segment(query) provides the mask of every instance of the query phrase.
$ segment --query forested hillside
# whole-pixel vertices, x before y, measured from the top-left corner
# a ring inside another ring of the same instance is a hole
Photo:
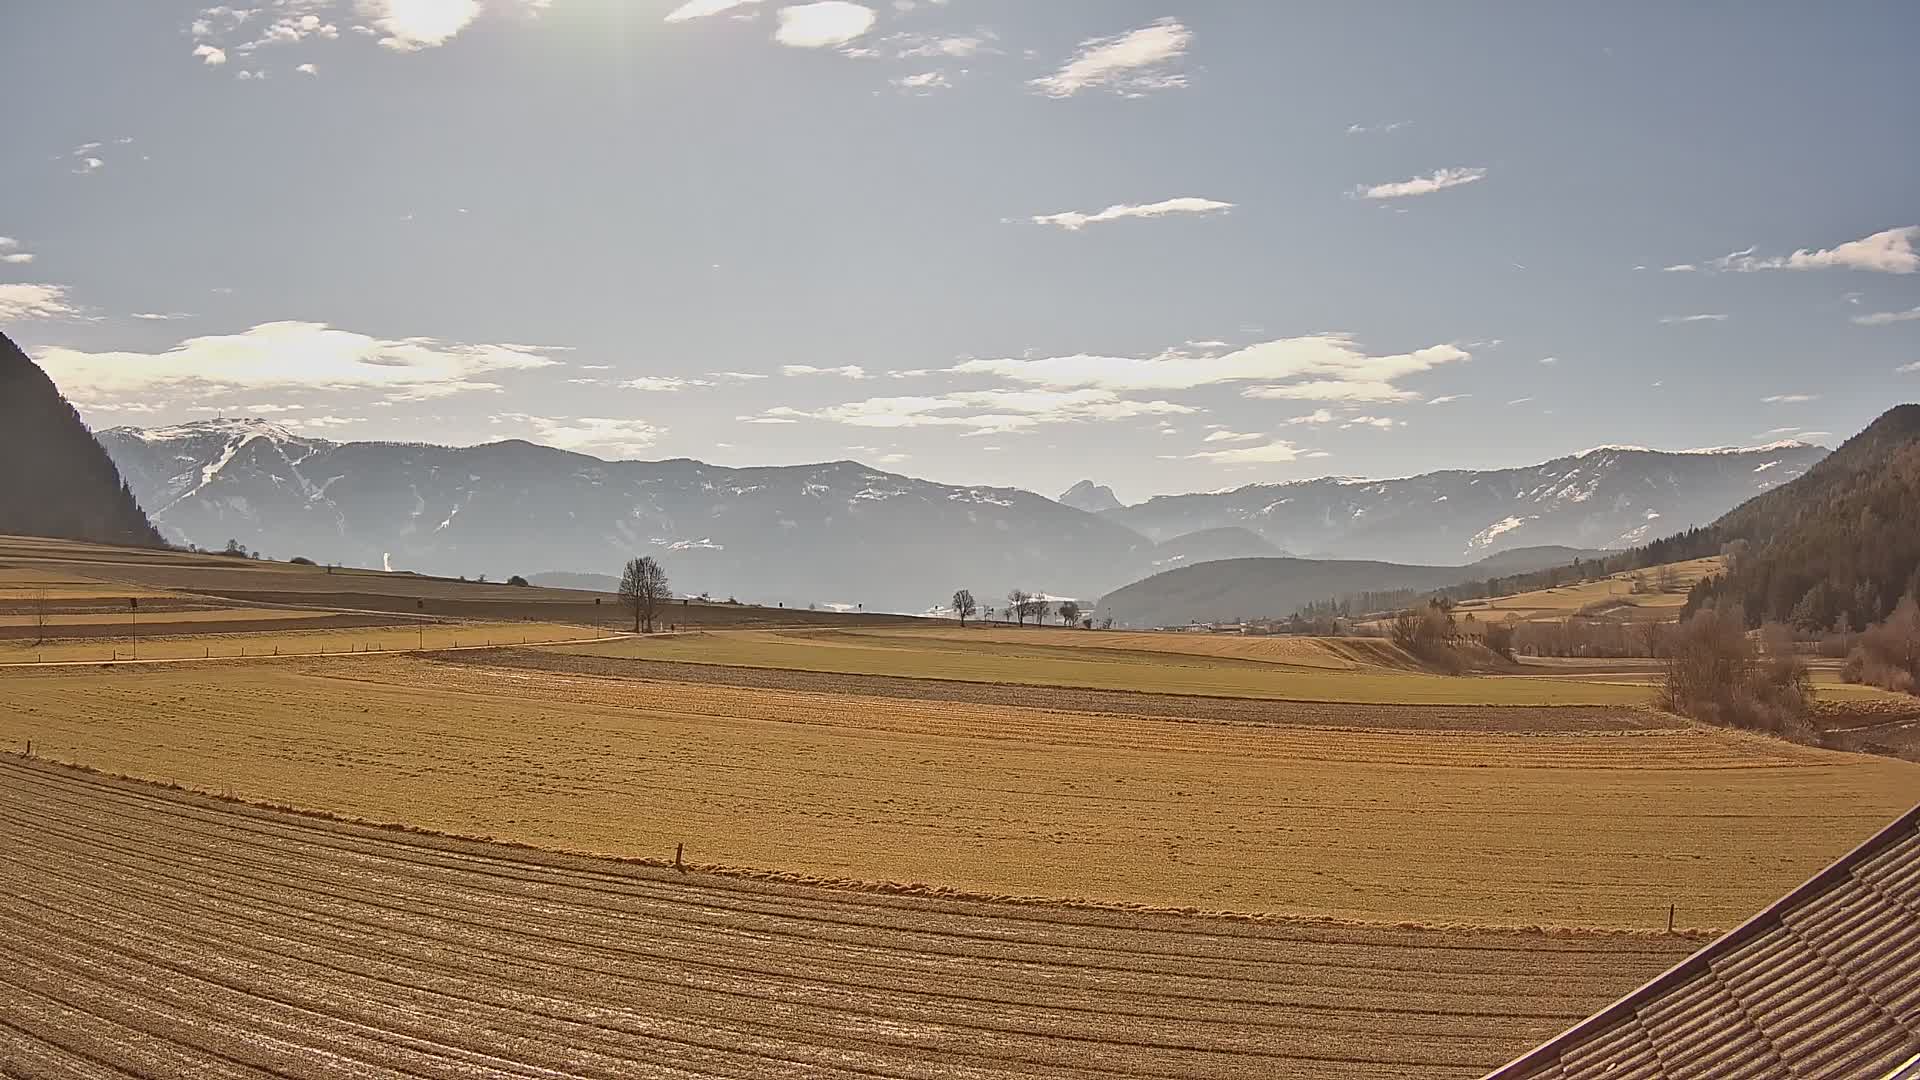
[[[1892,409],[1801,477],[1741,505],[1712,526],[1712,540],[1733,555],[1727,574],[1700,582],[1689,600],[1688,613],[1708,605],[1742,604],[1749,622],[1784,620],[1810,631],[1840,626],[1857,629],[1885,618],[1904,595],[1920,592],[1920,405],[1908,404]]]
[[[52,382],[10,338],[0,334],[0,533],[57,537],[140,546],[158,546],[162,541],[123,481],[114,464]]]

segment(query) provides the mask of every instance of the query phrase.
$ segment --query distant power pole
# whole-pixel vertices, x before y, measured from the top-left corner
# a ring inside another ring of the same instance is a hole
[[[130,629],[130,640],[133,659],[137,659],[137,621],[138,599],[130,596],[129,601],[131,622]]]

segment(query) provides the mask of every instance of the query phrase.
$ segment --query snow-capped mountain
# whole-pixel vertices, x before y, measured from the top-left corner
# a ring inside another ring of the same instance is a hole
[[[1488,471],[1442,471],[1393,481],[1328,478],[1280,484],[1256,484],[1221,493],[1163,496],[1102,514],[1156,541],[1214,528],[1241,526],[1285,551],[1323,557],[1445,564],[1473,561],[1507,548],[1559,545],[1581,548],[1624,548],[1712,521],[1745,499],[1799,476],[1828,451],[1799,441],[1746,448],[1724,447],[1678,452],[1609,445],[1534,466]]]
[[[170,539],[216,549],[230,539],[273,556],[494,578],[554,571],[612,575],[635,553],[662,559],[677,589],[767,602],[860,604],[870,609],[923,611],[965,586],[988,604],[1012,587],[1090,599],[1161,570],[1213,559],[1290,552],[1440,565],[1464,564],[1510,549],[1558,545],[1581,548],[1624,547],[1712,520],[1745,498],[1796,477],[1826,452],[1805,444],[1673,453],[1610,446],[1530,468],[1478,472],[1454,471],[1388,481],[1325,479],[1155,499],[1094,514],[1018,489],[945,485],[846,462],[732,469],[689,460],[613,462],[518,441],[464,448],[388,443],[339,443],[304,437],[262,420],[217,420],[157,429],[116,428],[97,436],[155,522]]]
[[[262,420],[222,420],[149,430],[117,428],[98,435],[168,538],[218,549],[230,538],[270,555],[466,576],[566,571],[616,575],[627,557],[648,553],[662,559],[677,590],[773,603],[843,603],[881,610],[924,610],[966,586],[988,602],[1015,586],[1090,597],[1146,571],[1152,544],[1124,527],[1021,490],[936,484],[845,461],[793,467],[725,468],[688,460],[611,462],[518,441],[463,448],[384,443],[337,443],[300,437]]]
[[[1120,508],[1122,504],[1110,487],[1095,484],[1090,480],[1082,480],[1057,497],[1056,501],[1071,507],[1092,513],[1097,513]]]

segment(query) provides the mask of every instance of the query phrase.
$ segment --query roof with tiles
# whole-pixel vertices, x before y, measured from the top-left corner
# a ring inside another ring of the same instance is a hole
[[[1813,1077],[1853,1080],[1920,1080],[1920,874],[1920,805],[1761,913],[1618,1002],[1490,1075],[1487,1080],[1753,1080]]]

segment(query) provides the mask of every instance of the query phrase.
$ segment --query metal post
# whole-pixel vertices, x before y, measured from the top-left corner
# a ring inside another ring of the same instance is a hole
[[[1675,909],[1675,905],[1670,904],[1667,931],[1671,935],[1674,931]]]

